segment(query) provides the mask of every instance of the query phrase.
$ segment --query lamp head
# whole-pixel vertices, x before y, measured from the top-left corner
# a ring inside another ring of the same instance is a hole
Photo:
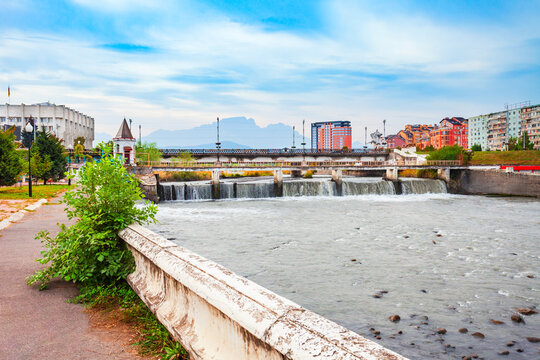
[[[30,133],[32,132],[34,128],[30,121],[28,121],[24,129],[25,129],[25,132]]]

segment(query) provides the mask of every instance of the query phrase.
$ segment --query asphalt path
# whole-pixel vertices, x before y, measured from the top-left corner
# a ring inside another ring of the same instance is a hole
[[[58,199],[52,199],[52,205],[44,205],[35,211],[25,215],[23,219],[0,232],[0,359],[140,359],[125,342],[125,335],[118,334],[113,330],[96,328],[90,324],[90,315],[81,304],[72,304],[65,301],[77,294],[77,290],[73,284],[58,280],[51,282],[49,290],[39,291],[37,286],[26,286],[25,278],[44,266],[34,260],[40,256],[42,249],[40,241],[34,239],[39,230],[47,230],[52,233],[58,232],[57,222],[68,223],[62,205],[58,204]]]

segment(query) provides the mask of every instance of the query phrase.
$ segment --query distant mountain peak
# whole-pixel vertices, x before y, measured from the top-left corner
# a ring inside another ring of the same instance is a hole
[[[220,139],[222,143],[228,142],[232,146],[236,144],[241,147],[260,148],[279,148],[290,147],[292,144],[292,127],[288,125],[281,123],[270,124],[264,127],[259,126],[253,118],[247,118],[243,116],[238,116],[220,119]],[[153,132],[147,136],[143,137],[143,141],[154,142],[161,148],[170,147],[184,148],[205,146],[215,144],[216,138],[216,121],[209,124],[204,124],[190,129],[178,130],[166,130],[160,129]],[[302,134],[295,130],[296,145],[300,144],[302,140]],[[307,137],[305,141],[309,143]]]

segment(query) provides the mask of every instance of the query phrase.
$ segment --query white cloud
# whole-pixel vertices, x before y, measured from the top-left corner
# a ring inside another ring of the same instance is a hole
[[[390,129],[397,129],[406,122],[434,122],[447,115],[473,115],[485,100],[447,95],[457,90],[492,85],[497,74],[537,61],[526,43],[539,35],[536,28],[526,33],[520,26],[509,28],[503,23],[488,27],[470,26],[454,27],[420,15],[396,14],[377,16],[354,2],[331,2],[326,12],[328,28],[326,32],[308,34],[282,31],[268,31],[258,25],[238,23],[216,13],[205,14],[199,22],[191,9],[183,15],[191,21],[156,23],[132,35],[132,43],[150,45],[157,51],[127,53],[105,48],[89,39],[22,32],[6,32],[0,38],[0,82],[11,83],[14,88],[12,102],[39,102],[47,100],[68,105],[97,118],[97,131],[114,133],[124,115],[143,124],[143,131],[161,128],[187,128],[210,122],[218,115],[222,117],[244,115],[254,117],[261,126],[276,122],[300,124],[302,119],[309,121],[345,119],[354,122],[356,141],[362,137],[360,129],[380,127],[382,119],[386,118]],[[163,11],[169,2],[94,0],[74,0],[79,4],[95,10],[113,12],[144,11]],[[188,79],[206,78],[214,79],[222,76],[229,80],[222,84]],[[320,69],[335,71],[336,75],[317,75]],[[396,76],[394,80],[386,80],[385,75]],[[358,72],[360,76],[350,76],[348,72]],[[435,87],[440,94],[429,93]],[[183,83],[174,77],[187,79]],[[427,87],[423,92],[416,87]]]

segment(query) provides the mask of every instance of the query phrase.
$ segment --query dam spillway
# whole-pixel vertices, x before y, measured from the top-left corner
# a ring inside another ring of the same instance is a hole
[[[417,194],[436,193],[447,193],[446,184],[443,180],[431,179],[401,179],[398,191],[394,182],[376,178],[343,178],[341,196],[373,195]],[[257,199],[278,197],[278,192],[272,179],[266,178],[247,178],[243,179],[226,179],[221,182],[219,191],[220,199]],[[315,196],[339,196],[336,183],[327,178],[322,177],[310,179],[287,179],[283,181],[282,197]],[[160,184],[160,190],[163,201],[212,200],[212,185],[207,181],[193,181],[191,182],[173,182]]]

